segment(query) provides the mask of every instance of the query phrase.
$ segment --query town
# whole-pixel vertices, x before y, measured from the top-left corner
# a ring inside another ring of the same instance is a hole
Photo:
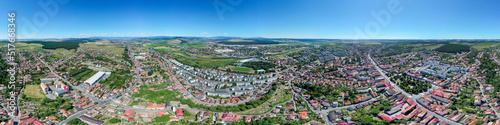
[[[1,85],[3,104],[2,122],[6,124],[90,124],[147,124],[151,123],[174,124],[198,123],[205,124],[262,124],[266,123],[289,124],[395,124],[499,124],[498,83],[499,49],[497,44],[489,48],[482,48],[469,47],[469,51],[443,52],[439,50],[449,45],[461,45],[461,42],[435,43],[431,44],[419,43],[407,44],[403,51],[399,42],[370,41],[355,43],[347,43],[333,40],[318,44],[299,41],[303,44],[285,44],[290,41],[274,40],[280,44],[251,43],[235,46],[230,42],[202,43],[205,47],[220,51],[184,51],[200,48],[197,38],[165,38],[165,40],[117,40],[83,39],[79,40],[80,44],[76,49],[43,49],[44,43],[21,42],[18,46],[34,49],[18,49],[18,82],[24,86],[9,90],[5,83]],[[8,91],[15,91],[19,104],[12,108],[7,103]],[[264,50],[270,50],[265,54],[254,56],[243,56],[249,54],[238,53],[242,56],[220,56],[221,53],[232,53],[236,52],[255,53]],[[383,42],[374,46],[368,42]],[[416,49],[413,44],[424,44]],[[486,43],[472,41],[474,45]],[[186,45],[175,41],[187,41]]]

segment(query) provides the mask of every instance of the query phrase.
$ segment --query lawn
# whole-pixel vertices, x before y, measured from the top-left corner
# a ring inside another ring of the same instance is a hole
[[[247,72],[249,72],[253,69],[245,67],[244,67],[234,67],[230,69],[233,71]]]
[[[279,104],[288,101],[292,98],[292,94],[291,94],[288,92],[285,91],[290,87],[286,85],[282,85],[281,87],[277,89],[277,90],[271,98],[266,102],[252,109],[247,110],[240,112],[236,112],[237,114],[246,115],[260,115],[268,112],[274,108],[272,107],[274,107]]]
[[[40,85],[26,85],[24,89],[24,92],[23,92],[27,97],[36,98],[45,98],[45,96],[42,91]]]

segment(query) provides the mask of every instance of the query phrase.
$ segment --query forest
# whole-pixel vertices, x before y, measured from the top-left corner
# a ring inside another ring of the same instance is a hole
[[[470,51],[470,46],[457,44],[446,44],[440,47],[435,49],[435,50],[439,52],[454,53],[466,52]]]
[[[50,41],[27,41],[24,43],[29,43],[27,44],[34,43],[40,44],[44,45],[41,47],[44,49],[50,49],[54,50],[58,48],[63,48],[69,50],[73,49],[77,49],[79,46],[79,44],[90,42],[94,42],[97,40],[91,39],[72,39],[68,40],[63,40],[62,42]]]

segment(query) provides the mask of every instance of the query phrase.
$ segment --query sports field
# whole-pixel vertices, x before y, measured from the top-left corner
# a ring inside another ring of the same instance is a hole
[[[251,68],[243,67],[234,67],[230,69],[234,71],[248,72],[252,70]]]

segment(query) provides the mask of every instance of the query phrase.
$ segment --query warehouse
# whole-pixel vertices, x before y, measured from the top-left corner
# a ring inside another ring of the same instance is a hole
[[[93,85],[99,81],[103,79],[104,79],[108,78],[111,74],[111,72],[102,72],[100,71],[85,81],[83,82],[86,84],[88,84],[92,86]]]

